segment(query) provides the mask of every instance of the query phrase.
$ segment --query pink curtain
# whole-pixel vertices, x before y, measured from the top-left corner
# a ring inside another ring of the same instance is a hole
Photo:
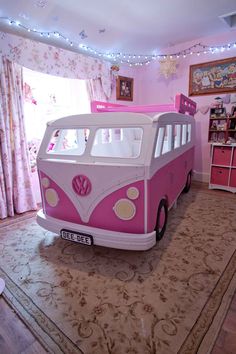
[[[87,80],[87,89],[89,94],[90,100],[91,101],[95,100],[100,101],[106,102],[107,100],[102,87],[102,83],[100,78],[96,79],[93,79]],[[109,136],[109,129],[104,129],[104,136]]]
[[[86,79],[88,92],[89,94],[90,100],[107,101],[107,98],[104,92],[102,85],[101,79],[99,78],[95,79],[91,79],[87,80]]]
[[[22,69],[18,64],[11,62],[3,56],[0,61],[0,220],[8,216],[13,216],[15,212],[20,213],[31,210],[37,210],[37,205],[33,193],[26,140],[25,133],[23,109],[23,92]]]

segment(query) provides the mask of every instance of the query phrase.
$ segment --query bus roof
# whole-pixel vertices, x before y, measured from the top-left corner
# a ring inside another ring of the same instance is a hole
[[[150,125],[153,123],[153,119],[149,116],[144,114],[138,113],[117,112],[101,113],[82,114],[69,116],[57,119],[53,121],[48,122],[48,126],[59,128],[81,127],[98,126],[129,126],[146,125]]]
[[[136,126],[151,125],[154,123],[158,122],[162,124],[170,124],[175,122],[190,123],[195,119],[191,116],[174,112],[170,112],[154,114],[150,115],[149,114],[124,112],[103,112],[105,113],[100,113],[82,114],[69,116],[61,118],[49,122],[46,124],[50,127],[61,128],[74,128],[94,126],[107,127],[115,127]]]

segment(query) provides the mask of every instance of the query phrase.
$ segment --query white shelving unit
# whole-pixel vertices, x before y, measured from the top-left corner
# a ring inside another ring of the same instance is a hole
[[[212,144],[211,155],[210,180],[209,187],[211,189],[220,189],[232,192],[232,193],[236,193],[236,144],[221,144],[218,143]]]

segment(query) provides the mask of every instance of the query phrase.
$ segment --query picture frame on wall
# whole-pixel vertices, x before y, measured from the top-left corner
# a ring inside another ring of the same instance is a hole
[[[126,77],[122,76],[118,76],[116,80],[116,99],[118,100],[133,101],[133,78]]]
[[[226,93],[232,92],[236,92],[236,57],[230,58],[208,62],[203,63],[190,66],[189,77],[189,96],[193,96],[202,95]]]

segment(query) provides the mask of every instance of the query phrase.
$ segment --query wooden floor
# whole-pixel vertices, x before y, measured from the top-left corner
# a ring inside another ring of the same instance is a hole
[[[46,354],[47,352],[41,345],[30,331],[14,312],[4,299],[0,295],[0,354]],[[211,354],[236,354],[236,294],[235,294],[228,312],[225,319]]]
[[[24,324],[16,314],[7,303],[1,295],[0,298],[0,354],[43,354],[48,353],[35,338],[28,328]]]
[[[235,293],[228,312],[226,316],[218,336],[211,354],[235,354],[236,352],[236,293]]]

